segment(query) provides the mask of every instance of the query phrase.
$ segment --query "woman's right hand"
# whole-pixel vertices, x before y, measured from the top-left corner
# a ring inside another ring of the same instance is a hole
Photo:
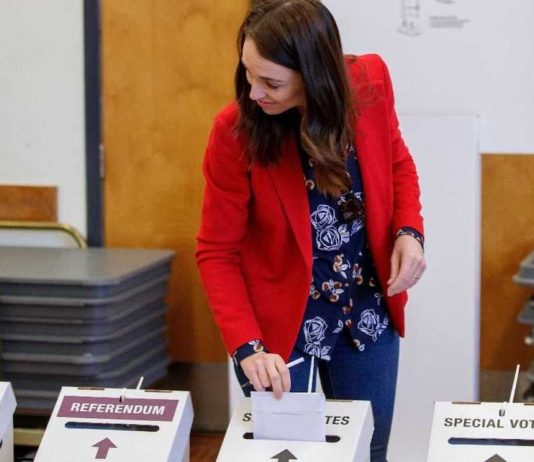
[[[291,381],[289,371],[282,357],[277,354],[262,352],[258,352],[243,359],[240,363],[241,368],[256,391],[265,391],[265,389],[271,387],[274,395],[278,399],[282,397],[282,393],[290,391]]]

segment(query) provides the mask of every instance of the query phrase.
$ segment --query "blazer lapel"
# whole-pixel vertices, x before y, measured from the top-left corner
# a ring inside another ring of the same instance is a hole
[[[307,265],[311,272],[312,260],[311,227],[309,205],[302,167],[295,140],[292,136],[284,145],[279,163],[268,168],[270,175],[299,247]]]
[[[368,185],[372,176],[373,162],[372,156],[370,150],[369,141],[366,129],[366,121],[359,117],[355,127],[355,142],[356,154],[358,158],[358,163],[363,184],[364,190],[367,192]],[[366,201],[367,199],[368,194],[366,194]]]

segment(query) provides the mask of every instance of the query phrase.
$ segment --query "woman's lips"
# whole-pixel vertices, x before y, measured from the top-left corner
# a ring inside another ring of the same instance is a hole
[[[272,105],[274,103],[270,102],[266,102],[258,100],[257,103],[259,105],[262,107],[267,107]]]

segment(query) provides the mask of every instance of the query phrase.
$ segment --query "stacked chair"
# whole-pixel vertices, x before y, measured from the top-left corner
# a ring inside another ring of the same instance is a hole
[[[173,252],[164,250],[88,248],[0,247],[0,318],[1,364],[0,369],[2,380],[12,382],[18,404],[18,413],[21,409],[33,413],[48,412],[53,408],[61,386],[98,387],[131,387],[136,385],[140,377],[144,377],[143,386],[147,386],[165,376],[169,360],[166,351],[165,319],[166,315],[165,299]]]

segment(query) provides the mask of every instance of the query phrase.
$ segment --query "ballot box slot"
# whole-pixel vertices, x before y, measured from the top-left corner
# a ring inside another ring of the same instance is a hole
[[[138,424],[111,423],[89,422],[69,421],[65,423],[65,427],[69,429],[98,430],[132,431],[141,432],[157,432],[161,429],[158,425]]]
[[[337,435],[325,435],[325,442],[330,443],[336,443],[340,441],[341,437]],[[249,440],[253,440],[254,438],[253,432],[245,432],[243,435],[243,439]]]
[[[478,446],[482,445],[501,446],[514,446],[527,447],[534,446],[534,439],[515,439],[493,438],[474,438],[456,437],[452,437],[447,441],[452,445],[469,445]]]

